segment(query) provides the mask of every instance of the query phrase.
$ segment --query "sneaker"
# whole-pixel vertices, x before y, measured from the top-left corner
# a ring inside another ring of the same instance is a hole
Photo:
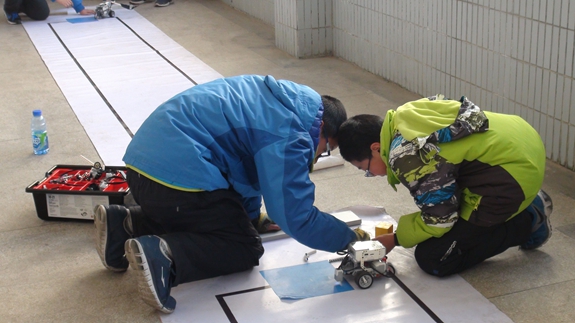
[[[176,305],[176,301],[170,294],[173,280],[175,273],[172,267],[172,262],[168,255],[169,251],[167,243],[158,236],[147,235],[132,239],[127,240],[125,244],[125,251],[131,267],[138,272],[138,283],[140,296],[144,302],[160,311],[164,313],[172,313]]]
[[[158,7],[164,7],[168,6],[174,2],[171,0],[156,0],[155,6]]]
[[[532,203],[527,209],[530,213],[534,215],[532,230],[531,236],[530,236],[528,241],[520,246],[523,250],[532,250],[540,247],[548,241],[552,234],[552,227],[550,221],[550,216],[553,210],[553,204],[549,195],[541,189]]]
[[[116,205],[104,206],[106,205],[98,205],[95,209],[94,224],[95,222],[95,236],[96,248],[103,265],[108,269],[115,272],[123,272],[127,270],[129,264],[124,255],[124,243],[131,237],[130,233],[126,230],[124,224],[130,212],[124,206]]]
[[[138,5],[142,4],[146,2],[145,0],[130,0],[129,3],[134,5]]]
[[[5,13],[8,23],[12,25],[21,24],[22,22],[20,17],[18,13],[15,12],[11,13],[7,13],[5,10]]]

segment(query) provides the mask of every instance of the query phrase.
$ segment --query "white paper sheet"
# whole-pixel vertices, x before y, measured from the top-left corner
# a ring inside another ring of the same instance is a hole
[[[285,267],[304,263],[303,257],[310,249],[290,238],[263,243],[266,251],[260,262],[259,266],[250,271],[179,285],[171,291],[178,303],[174,313],[160,316],[164,323],[187,322],[272,322],[276,323],[309,322],[351,323],[372,322],[436,322],[416,301],[391,278],[381,277],[376,279],[371,287],[365,290],[359,289],[353,280],[348,280],[356,290],[293,301],[281,300],[268,285],[258,271],[262,270]],[[411,250],[397,247],[389,255],[389,260],[396,269],[397,276],[435,316],[444,322],[452,322],[503,323],[512,321],[458,275],[440,279],[426,274],[417,267]],[[373,234],[376,224],[384,220],[396,224],[392,217],[386,214],[383,208],[365,206],[346,207],[362,218],[362,228]],[[319,251],[309,258],[309,263],[337,258],[337,254]]]
[[[123,165],[122,157],[132,135],[156,107],[176,94],[192,86],[213,80],[222,76],[168,37],[151,23],[139,15],[136,11],[119,8],[115,8],[117,19],[109,18],[80,23],[71,23],[66,19],[77,18],[77,15],[52,15],[45,21],[25,21],[24,26],[38,51],[93,143],[105,165]]]

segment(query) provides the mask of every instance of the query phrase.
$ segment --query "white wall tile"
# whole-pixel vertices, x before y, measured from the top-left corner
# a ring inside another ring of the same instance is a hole
[[[552,72],[551,76],[550,87],[549,85],[550,104],[553,104],[554,110],[552,116],[557,119],[561,119],[562,112],[562,108],[563,94],[562,92],[564,87],[564,77],[561,75]]]
[[[575,31],[571,30],[568,30],[567,33],[566,58],[565,56],[565,74],[568,76],[572,77],[574,76],[573,71],[574,53],[575,43]]]
[[[537,3],[538,4],[538,1],[536,0],[532,0],[534,1],[524,1],[526,10],[525,12],[525,16],[528,18],[533,18],[533,9],[535,6],[536,1]],[[537,4],[537,8],[538,6]]]
[[[559,25],[562,27],[567,28],[568,24],[569,12],[569,1],[571,0],[561,0],[560,13],[560,21]],[[554,23],[557,24],[557,22]]]
[[[523,73],[523,65],[525,65],[521,62],[516,62],[516,66],[515,87],[515,91],[514,95],[510,96],[512,100],[516,101],[517,102],[521,102],[521,100],[520,99],[523,93],[523,84],[524,80]]]
[[[568,141],[569,130],[569,126],[567,123],[563,122],[561,124],[561,133],[559,145],[559,163],[563,165],[566,165],[567,161]]]
[[[572,90],[572,84],[573,82],[571,78],[567,77],[566,76],[563,80],[563,89],[561,94],[562,96],[562,102],[561,107],[562,111],[560,119],[567,123],[569,122],[570,112],[572,105],[572,94],[571,96]]]
[[[553,106],[549,102],[549,87],[550,77],[549,70],[543,69],[543,77],[541,81],[541,86],[539,92],[540,98],[535,103],[535,109],[541,111],[541,113],[552,116],[553,114]],[[539,106],[539,109],[536,107]]]
[[[548,116],[547,121],[547,133],[546,137],[549,137],[551,142],[551,147],[550,151],[548,155],[550,159],[557,159],[559,154],[559,146],[560,126],[560,122],[559,121]]]
[[[571,168],[571,169],[575,168],[575,162],[574,164],[575,154],[575,125],[569,125],[568,143],[567,146],[567,167]]]

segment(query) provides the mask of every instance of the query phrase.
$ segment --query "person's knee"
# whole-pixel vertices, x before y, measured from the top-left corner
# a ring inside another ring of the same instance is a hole
[[[44,10],[40,11],[37,11],[29,13],[26,13],[26,14],[30,19],[38,21],[42,21],[47,19],[50,13],[50,11],[48,10]]]
[[[50,13],[50,8],[45,0],[34,0],[30,1],[26,1],[25,5],[22,7],[22,11],[31,19],[40,21],[41,20],[46,20]]]
[[[437,260],[431,257],[430,258],[430,253],[420,246],[417,246],[415,249],[414,256],[417,263],[420,268],[425,272],[431,275],[440,277],[439,271],[434,264],[436,264]]]

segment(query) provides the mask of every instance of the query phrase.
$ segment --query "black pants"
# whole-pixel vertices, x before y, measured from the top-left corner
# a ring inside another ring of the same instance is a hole
[[[141,214],[132,214],[132,223],[135,236],[156,235],[164,239],[169,245],[173,258],[176,275],[173,285],[243,271],[257,266],[264,251],[259,235],[251,223],[241,201],[240,195],[232,190],[218,190],[210,192],[186,192],[169,188],[130,170],[128,173],[127,180],[134,199],[141,207]]]
[[[18,13],[23,12],[30,18],[34,20],[45,20],[49,15],[50,11],[46,0],[5,0],[4,7],[5,12],[10,13]]]
[[[450,231],[440,238],[431,238],[419,244],[415,251],[415,258],[419,266],[427,273],[440,277],[458,273],[502,252],[513,246],[517,246],[527,241],[531,233],[532,221],[532,216],[528,211],[524,211],[507,222],[489,227],[476,226],[464,220],[459,220]]]

